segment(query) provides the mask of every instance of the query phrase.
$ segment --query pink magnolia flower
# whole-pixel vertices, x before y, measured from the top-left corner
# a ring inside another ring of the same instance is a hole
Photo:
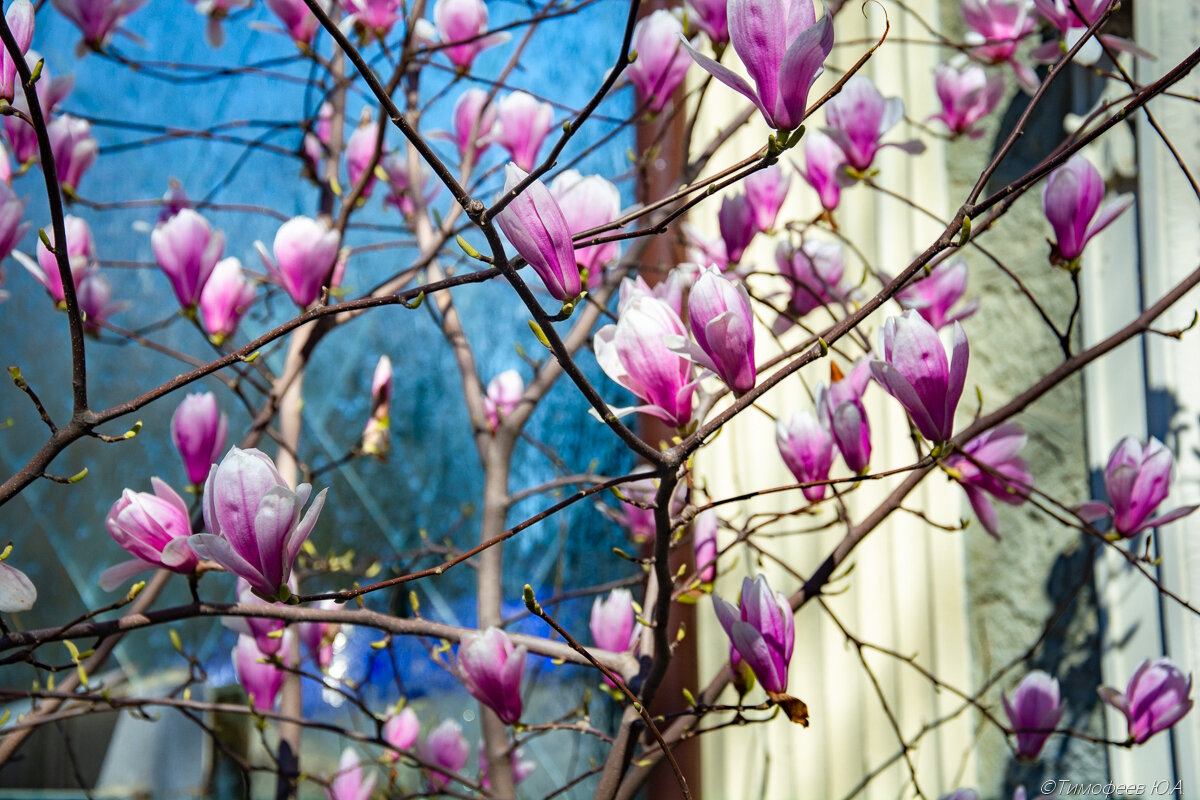
[[[430,784],[437,790],[443,789],[449,784],[451,777],[464,767],[470,757],[470,747],[462,732],[461,726],[455,720],[449,719],[439,724],[428,736],[420,749],[423,759],[440,769],[428,769],[427,774]]]
[[[681,264],[670,271],[665,279],[660,281],[652,288],[646,282],[641,275],[623,279],[619,288],[618,307],[618,314],[622,313],[636,295],[642,294],[656,298],[667,304],[670,309],[679,317],[683,317],[683,300],[685,292],[689,290],[699,272],[695,264]]]
[[[260,597],[273,598],[285,586],[301,546],[311,533],[323,506],[327,489],[319,492],[303,518],[301,512],[312,491],[311,484],[302,484],[294,491],[290,489],[269,457],[256,449],[244,450],[234,447],[210,472],[203,492],[203,515],[208,533],[194,534],[188,542],[200,557],[215,561],[237,576],[245,578]]]
[[[167,276],[181,306],[186,309],[194,308],[198,303],[202,290],[223,252],[225,239],[221,231],[213,231],[208,221],[192,209],[185,209],[155,228],[151,235],[151,244],[159,266]]]
[[[679,43],[684,30],[678,18],[665,9],[659,9],[638,21],[634,29],[630,49],[637,54],[637,58],[627,69],[627,75],[650,112],[657,113],[663,110],[683,80],[691,61]]]
[[[934,443],[947,441],[953,432],[954,414],[963,389],[969,355],[968,341],[959,323],[953,323],[953,354],[949,359],[935,329],[912,309],[897,317],[889,317],[885,322],[881,338],[883,359],[870,362],[872,373],[881,386],[903,406],[922,435]]]
[[[12,613],[30,610],[35,603],[37,598],[36,587],[24,572],[6,563],[0,562],[0,612]]]
[[[979,301],[971,301],[953,313],[950,309],[964,296],[967,280],[967,267],[965,259],[957,257],[937,265],[928,275],[907,285],[894,296],[903,309],[914,309],[937,330],[971,316],[979,307]]]
[[[872,450],[870,425],[862,399],[871,378],[870,361],[869,356],[858,361],[847,375],[843,375],[834,365],[832,379],[828,387],[823,383],[818,383],[815,393],[816,408],[823,425],[829,432],[847,467],[856,474],[863,474],[868,466]]]
[[[319,669],[324,670],[330,665],[334,654],[334,643],[342,626],[338,623],[318,621],[319,622],[302,622],[296,626],[303,648],[309,659],[313,661]],[[316,603],[311,607],[327,610],[334,610],[342,607],[335,601],[327,599]]]
[[[412,708],[407,706],[398,713],[392,716],[383,724],[383,737],[391,749],[384,756],[390,761],[395,761],[399,759],[400,755],[399,751],[407,750],[415,744],[419,735],[419,721]]]
[[[259,650],[253,637],[243,635],[238,637],[237,644],[233,652],[233,660],[236,674],[254,709],[259,710],[273,710],[280,689],[286,677],[287,673],[265,659],[264,655]],[[285,658],[290,648],[280,646]],[[284,637],[290,637],[290,631],[285,631]]]
[[[371,391],[371,413],[361,437],[361,449],[363,453],[374,455],[382,459],[390,449],[390,405],[392,397],[394,376],[392,363],[387,356],[383,354],[377,363],[373,376]]]
[[[726,246],[722,238],[709,239],[694,226],[686,222],[681,226],[685,236],[687,259],[693,264],[713,265],[724,272],[736,267],[736,263],[732,263],[726,251]]]
[[[111,287],[107,278],[97,270],[86,270],[79,279],[76,294],[83,321],[84,333],[94,336],[98,335],[103,323],[113,315],[129,307],[129,302],[113,302]]]
[[[730,639],[734,651],[749,667],[768,694],[779,695],[786,693],[789,666],[794,646],[794,631],[793,614],[786,597],[780,593],[773,593],[763,574],[754,579],[744,578],[739,602],[737,608],[713,594],[713,604],[718,620]]]
[[[480,52],[508,41],[509,35],[505,33],[487,35],[488,27],[488,10],[483,0],[437,0],[433,10],[435,26],[444,45],[442,51],[457,68],[464,71],[469,70],[473,61]]]
[[[472,88],[462,93],[455,104],[452,113],[454,124],[454,133],[452,137],[457,146],[460,157],[466,158],[469,151],[473,150],[476,160],[487,149],[490,143],[489,135],[496,124],[497,112],[495,104],[487,102],[488,92],[480,88]]]
[[[1017,742],[1017,757],[1033,760],[1037,758],[1050,734],[1058,726],[1066,707],[1061,703],[1059,682],[1044,671],[1036,670],[1027,675],[1020,683],[1010,699],[1002,691],[1001,696],[1003,706],[1012,726]]]
[[[381,39],[385,37],[398,20],[402,19],[400,0],[341,0],[343,6],[349,14],[353,15],[356,23]]]
[[[497,105],[497,119],[487,143],[497,142],[509,152],[514,163],[525,172],[532,171],[537,163],[537,155],[553,123],[553,107],[548,103],[540,102],[526,92],[518,91],[505,96]]]
[[[640,411],[658,417],[673,427],[683,427],[691,421],[694,385],[691,363],[688,359],[673,352],[665,338],[669,336],[686,337],[686,330],[676,314],[667,304],[651,296],[640,294],[632,299],[620,315],[616,325],[606,325],[595,334],[594,350],[598,363],[608,376],[643,401],[644,405],[613,411],[619,415]]]
[[[1052,245],[1051,262],[1072,268],[1076,267],[1088,242],[1111,223],[1133,203],[1133,196],[1128,194],[1118,196],[1101,207],[1105,189],[1102,178],[1094,166],[1082,155],[1075,155],[1064,165],[1049,174],[1042,198],[1044,212],[1054,231],[1056,240]]]
[[[100,49],[106,45],[112,34],[121,28],[127,16],[139,9],[148,0],[52,0],[53,6],[79,28],[83,36],[84,43],[95,49]]]
[[[67,246],[66,252],[76,290],[84,276],[88,272],[95,257],[95,249],[90,229],[85,221],[68,214],[64,219]],[[39,239],[36,261],[17,251],[12,252],[13,256],[45,289],[58,307],[65,307],[65,296],[55,255],[49,251]],[[46,230],[47,237],[54,246],[54,235],[52,230]]]
[[[786,198],[790,185],[790,180],[777,163],[750,175],[744,182],[747,203],[750,207],[754,226],[759,232],[768,232],[773,229],[779,212]]]
[[[224,41],[223,21],[235,10],[248,8],[252,6],[252,0],[188,0],[194,7],[197,13],[208,18],[205,33],[206,42],[212,47],[216,48],[221,47]]]
[[[407,154],[396,150],[384,157],[380,163],[385,175],[389,191],[384,200],[384,207],[394,206],[407,219],[416,213],[416,192],[410,184],[410,172]],[[438,183],[432,181],[432,174],[427,165],[420,163],[419,168],[421,180],[420,192],[423,203],[426,207],[437,195],[440,187]]]
[[[200,294],[199,307],[201,320],[212,341],[219,344],[235,333],[241,319],[256,299],[255,285],[246,278],[239,258],[230,257],[217,262],[213,269]]]
[[[756,382],[756,371],[754,357],[754,322],[747,290],[743,284],[736,284],[722,276],[716,268],[711,266],[702,270],[689,295],[688,306],[689,325],[697,347],[691,347],[685,342],[686,351],[692,360],[715,373],[737,394],[743,394],[753,388]]]
[[[1152,662],[1148,660],[1142,662],[1131,677],[1124,693],[1108,687],[1101,687],[1099,691],[1101,698],[1127,718],[1129,739],[1140,745],[1157,733],[1172,727],[1192,709],[1193,703],[1191,696],[1192,678],[1190,674],[1185,677],[1181,670],[1166,657]]]
[[[0,180],[11,187],[13,175],[13,166],[11,156],[7,146],[0,142]]]
[[[127,488],[123,490],[122,495],[111,507],[105,519],[105,527],[115,542],[135,557],[133,561],[115,565],[104,572],[100,579],[100,587],[109,592],[134,574],[159,567],[183,574],[192,573],[200,560],[187,545],[187,539],[192,533],[188,509],[183,500],[164,482],[154,476],[151,480],[153,493],[133,491]]]
[[[972,139],[983,135],[983,130],[974,125],[994,110],[1005,93],[1003,78],[998,74],[989,75],[982,66],[970,63],[958,66],[949,61],[939,66],[934,74],[936,91],[943,109],[931,118],[942,121],[953,136],[967,135]]]
[[[828,304],[845,302],[850,291],[841,285],[845,267],[843,249],[840,244],[810,239],[804,241],[798,249],[782,241],[776,251],[776,263],[780,273],[788,282],[791,293],[788,307],[798,318]],[[791,321],[781,315],[775,329],[790,327]]]
[[[916,140],[885,144],[880,141],[904,116],[904,103],[899,97],[885,98],[869,78],[857,73],[847,81],[840,92],[826,104],[827,135],[843,150],[847,165],[861,173],[870,168],[879,149],[888,146],[896,147],[913,155],[924,151],[924,145]]]
[[[327,223],[300,215],[283,224],[276,233],[273,245],[274,259],[268,254],[262,242],[256,242],[255,245],[266,268],[299,307],[305,308],[321,297],[321,289],[333,273],[338,254],[339,238],[337,232],[329,227]]]
[[[494,711],[504,724],[513,724],[519,721],[522,711],[520,688],[527,651],[523,646],[514,646],[507,634],[498,628],[491,627],[481,634],[465,634],[457,650],[456,671],[460,680],[471,695]]]
[[[22,221],[27,200],[20,197],[4,182],[0,182],[0,259],[7,257],[30,227],[30,223]]]
[[[328,800],[369,800],[373,791],[377,776],[372,774],[364,780],[361,760],[358,754],[351,748],[345,748],[340,757],[337,772],[326,791]]]
[[[189,480],[193,485],[200,485],[208,476],[211,468],[224,448],[228,423],[227,415],[220,412],[215,395],[210,392],[189,394],[176,409],[171,420],[171,437],[183,460]]]
[[[571,232],[565,217],[547,187],[540,180],[536,180],[496,215],[495,221],[513,246],[539,276],[551,296],[563,302],[579,297],[582,287],[571,238]],[[520,167],[509,162],[505,169],[505,183],[502,195],[511,192],[529,175]]]
[[[755,222],[755,212],[744,193],[724,195],[718,214],[718,226],[728,263],[736,263],[740,261],[745,251],[758,231]]]
[[[656,529],[654,515],[655,507],[654,500],[658,485],[654,480],[648,478],[626,483],[620,489],[624,496],[615,510],[604,504],[597,504],[598,509],[608,518],[622,527],[630,540],[639,545],[654,540]]]
[[[709,36],[710,42],[715,46],[723,45],[729,42],[729,29],[727,7],[728,0],[688,0],[688,5],[694,13],[689,15],[689,20]]]
[[[804,136],[805,168],[796,168],[802,178],[816,190],[823,208],[828,212],[836,209],[840,201],[841,181],[844,177],[845,154],[835,141],[819,130],[812,130]]]
[[[798,483],[809,483],[826,481],[829,477],[834,455],[834,439],[809,411],[801,411],[793,414],[789,423],[785,425],[782,419],[776,421],[776,441],[782,459]],[[807,499],[814,502],[824,498],[827,488],[823,482],[816,485],[806,486],[802,491]]]
[[[1086,521],[1093,522],[1111,516],[1114,530],[1124,538],[1131,538],[1143,531],[1175,521],[1194,512],[1199,506],[1185,506],[1156,517],[1151,517],[1168,495],[1173,475],[1173,455],[1157,438],[1152,437],[1144,447],[1134,437],[1125,437],[1112,451],[1105,469],[1104,480],[1109,502],[1088,501],[1075,510]]]
[[[620,216],[620,194],[615,185],[599,175],[582,176],[577,170],[566,170],[558,175],[549,186],[550,192],[558,204],[573,235],[611,223]],[[581,269],[588,269],[588,286],[596,286],[602,281],[604,267],[616,260],[619,254],[619,242],[612,241],[597,245],[575,246],[575,259]]]
[[[702,584],[710,584],[715,580],[718,556],[717,536],[719,527],[719,521],[715,509],[710,508],[697,514],[693,521],[693,541],[694,557],[699,579]]]
[[[536,770],[536,762],[524,759],[524,750],[518,747],[513,749],[510,755],[510,762],[512,769],[514,785],[519,785]],[[479,748],[479,768],[480,772],[479,781],[481,786],[485,789],[490,789],[487,760],[484,744],[482,741]]]
[[[620,653],[630,650],[634,643],[636,622],[632,594],[628,589],[617,588],[611,591],[603,601],[598,597],[594,599],[589,620],[589,628],[593,641],[598,648]]]
[[[29,116],[29,106],[23,89],[19,90],[14,86],[13,108],[22,113],[3,116],[3,126],[13,151],[13,156],[19,164],[25,165],[37,160],[39,153],[37,138],[32,126],[26,120]],[[49,68],[44,65],[40,76],[35,86],[37,96],[44,117],[50,119],[54,110],[70,91],[73,85],[72,76],[53,78]],[[31,49],[26,54],[26,64],[35,65],[41,58],[39,53]]]
[[[1067,51],[1074,47],[1085,32],[1098,21],[1113,3],[1112,0],[1074,0],[1074,4],[1065,0],[1032,0],[1038,11],[1059,33],[1061,40],[1053,39],[1034,49],[1030,55],[1033,61],[1045,63],[1057,61]],[[1141,48],[1131,41],[1114,35],[1098,34],[1084,43],[1073,59],[1083,65],[1094,65],[1103,54],[1104,46],[1118,52],[1129,52],[1139,57],[1154,58],[1151,54]]]
[[[964,20],[968,28],[967,43],[975,46],[971,50],[973,56],[988,64],[1010,63],[1022,88],[1031,93],[1037,89],[1039,81],[1033,69],[1016,59],[1016,51],[1020,41],[1033,30],[1035,22],[1031,0],[960,0]]]
[[[483,401],[487,418],[489,429],[494,432],[498,429],[502,419],[510,415],[519,404],[525,390],[525,384],[519,372],[513,368],[500,373],[488,383]]]
[[[307,48],[311,47],[320,23],[302,0],[265,0],[267,6],[283,24],[285,30],[297,45]]]
[[[98,157],[99,147],[95,138],[91,136],[91,126],[87,121],[63,113],[51,121],[47,127],[47,131],[59,181],[68,195],[75,192],[83,175]]]
[[[5,13],[5,21],[22,54],[27,53],[33,38],[35,18],[32,3],[27,0],[14,0]],[[0,99],[12,102],[14,98],[14,83],[19,83],[16,64],[6,48],[0,56]]]
[[[166,222],[184,210],[193,208],[192,202],[188,197],[181,183],[173,177],[168,180],[168,188],[162,198],[160,214],[157,221],[160,224]]]
[[[332,132],[332,120],[334,111],[331,103],[323,102],[319,108],[315,124],[311,130],[305,134],[303,141],[303,151],[313,175],[318,176],[322,174],[322,163],[327,154]]]
[[[1005,423],[974,438],[964,446],[962,455],[957,454],[945,460],[945,467],[952,472],[966,493],[974,511],[987,532],[999,540],[999,524],[995,511],[988,500],[987,495],[1011,505],[1019,505],[1027,500],[1033,477],[1029,466],[1018,454],[1025,444],[1027,437],[1023,429],[1015,423]]]
[[[348,176],[351,186],[356,185],[365,172],[368,177],[361,197],[364,199],[369,197],[376,179],[374,171],[367,172],[375,153],[379,131],[378,127],[371,119],[369,113],[365,113],[362,120],[348,139],[345,153]],[[380,144],[386,152],[386,143]]]
[[[270,656],[279,653],[283,643],[282,636],[279,632],[284,630],[286,624],[283,620],[264,617],[252,617],[232,616],[222,618],[222,624],[242,635],[253,637],[259,653]],[[283,605],[278,603],[269,603],[255,595],[251,586],[245,579],[238,577],[236,595],[238,604],[249,605]]]
[[[728,0],[728,15],[731,43],[755,84],[754,89],[736,73],[684,43],[693,59],[715,78],[751,100],[761,112],[768,125],[778,130],[792,130],[804,121],[808,94],[833,46],[833,24],[828,12],[817,21],[813,0]]]

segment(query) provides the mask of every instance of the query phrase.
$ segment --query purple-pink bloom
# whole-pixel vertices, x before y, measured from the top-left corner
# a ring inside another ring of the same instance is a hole
[[[1131,677],[1124,694],[1110,687],[1101,687],[1098,691],[1104,701],[1122,713],[1127,718],[1129,739],[1140,745],[1157,733],[1172,727],[1192,709],[1193,701],[1191,697],[1192,678],[1190,674],[1185,677],[1181,670],[1166,657],[1152,662],[1148,660],[1142,662]]]
[[[371,413],[361,437],[361,449],[363,453],[377,456],[382,459],[390,449],[390,406],[393,389],[394,373],[391,359],[383,354],[378,361],[373,374],[371,389]]]
[[[827,487],[823,482],[829,478],[834,454],[834,439],[809,411],[801,411],[793,414],[788,425],[781,419],[776,421],[776,441],[782,459],[798,483],[804,484],[813,483],[817,484],[804,487],[802,491],[807,499],[814,502],[824,498]]]
[[[515,249],[529,264],[538,275],[552,297],[562,301],[572,300],[580,294],[582,287],[569,227],[566,218],[546,186],[539,180],[535,180],[496,215],[496,222]],[[502,195],[512,192],[528,175],[520,166],[509,163],[505,169],[505,183]]]
[[[474,59],[481,51],[506,42],[510,36],[506,33],[488,35],[488,9],[483,0],[437,0],[433,12],[435,24],[440,38],[444,44],[442,51],[455,66],[464,71],[469,69]]]
[[[1013,728],[1017,743],[1017,757],[1027,759],[1036,759],[1052,731],[1058,726],[1066,707],[1061,703],[1059,682],[1044,671],[1036,670],[1029,673],[1020,683],[1010,699],[1002,691],[1001,696],[1003,706]]]
[[[33,127],[27,120],[29,116],[29,107],[24,91],[16,91],[14,86],[13,106],[20,114],[7,115],[3,116],[3,126],[13,151],[13,156],[19,164],[25,165],[36,160],[39,156],[38,143]],[[48,119],[52,117],[52,113],[65,96],[69,93],[73,85],[73,78],[69,76],[52,79],[49,68],[44,65],[39,78],[35,86],[38,99],[44,117]],[[35,65],[41,58],[40,54],[33,50],[28,50],[26,54],[26,64]]]
[[[399,12],[401,4],[400,0],[340,0],[346,11],[354,16],[356,23],[382,39],[402,16]]]
[[[489,429],[494,432],[498,429],[502,419],[510,415],[519,404],[525,390],[525,384],[519,372],[513,368],[497,374],[487,385],[483,401]]]
[[[429,769],[427,774],[430,784],[436,789],[441,789],[448,785],[452,776],[464,767],[470,755],[470,748],[459,724],[451,719],[447,719],[437,726],[428,736],[420,749],[422,757],[431,764],[441,769]]]
[[[374,170],[368,171],[376,151],[376,144],[379,137],[379,127],[371,121],[369,114],[364,114],[364,119],[355,129],[347,141],[345,154],[348,177],[351,186],[357,185],[363,174],[367,173],[367,179],[361,195],[363,199],[370,197],[376,178]],[[382,148],[387,146],[381,142]]]
[[[87,270],[80,277],[76,292],[77,301],[82,315],[84,332],[93,336],[98,335],[103,323],[111,316],[128,307],[128,302],[114,302],[110,285],[107,278],[97,270]]]
[[[805,168],[797,168],[802,178],[816,190],[823,208],[828,212],[836,209],[840,201],[841,184],[846,160],[845,154],[835,141],[819,130],[813,130],[804,137]]]
[[[1060,34],[1061,40],[1053,39],[1034,49],[1029,56],[1033,61],[1046,63],[1057,61],[1067,51],[1074,47],[1086,31],[1099,20],[1112,4],[1112,0],[1048,0],[1033,0],[1035,6],[1042,15]],[[1139,57],[1154,58],[1150,54],[1131,41],[1114,35],[1098,34],[1085,42],[1073,58],[1075,62],[1085,65],[1095,64],[1103,54],[1105,46],[1117,52],[1129,52]]]
[[[399,759],[399,751],[408,750],[416,743],[420,730],[418,718],[412,708],[407,706],[398,713],[392,716],[384,723],[382,734],[391,749],[384,756],[390,761],[395,761]]]
[[[1051,261],[1071,268],[1076,265],[1088,242],[1117,218],[1133,201],[1132,195],[1127,194],[1118,196],[1101,207],[1105,191],[1104,183],[1098,171],[1086,158],[1077,154],[1064,165],[1049,174],[1042,198],[1044,212],[1054,231],[1056,240],[1052,246]]]
[[[236,674],[254,709],[259,711],[272,710],[287,673],[271,663],[264,660],[265,656],[259,650],[253,637],[246,635],[240,635],[233,653],[233,660]],[[286,659],[289,648],[283,647],[282,651]],[[284,637],[290,637],[291,633],[285,630]]]
[[[658,484],[652,479],[647,478],[623,484],[621,491],[624,495],[616,511],[603,504],[597,505],[604,515],[622,527],[630,540],[638,545],[654,540],[656,529],[654,517],[654,500]]]
[[[302,645],[307,655],[321,670],[325,670],[332,660],[334,652],[333,644],[342,626],[337,622],[314,621],[299,623],[296,627]],[[336,601],[329,599],[316,602],[310,607],[326,610],[335,610],[342,607]]]
[[[255,245],[266,268],[299,307],[306,308],[320,297],[322,288],[333,271],[338,257],[339,234],[324,222],[300,215],[283,224],[276,233],[273,244],[274,259],[268,254],[262,242],[256,242]]]
[[[151,477],[152,492],[135,492],[127,488],[123,490],[122,495],[111,507],[105,519],[105,527],[114,541],[136,558],[132,561],[119,564],[105,571],[100,580],[101,588],[110,591],[131,575],[146,570],[160,567],[182,574],[192,573],[200,560],[187,545],[187,539],[192,533],[187,505],[170,486],[156,477]]]
[[[12,613],[29,610],[37,600],[37,591],[35,586],[24,572],[6,563],[0,562],[0,612]]]
[[[666,303],[677,316],[683,318],[683,298],[685,291],[689,289],[698,274],[698,268],[694,275],[691,269],[696,265],[684,263],[670,271],[664,280],[660,280],[652,289],[641,275],[623,279],[619,288],[618,307],[618,315],[623,312],[633,298],[640,294],[654,297]]]
[[[620,194],[615,185],[599,175],[582,176],[577,170],[566,170],[558,175],[549,186],[550,192],[558,204],[573,235],[611,223],[620,216],[621,205]],[[575,259],[581,269],[588,269],[588,286],[596,286],[602,281],[604,267],[616,260],[619,254],[619,242],[611,241],[599,245],[575,246]]]
[[[703,367],[712,370],[737,394],[743,394],[754,387],[756,380],[754,353],[754,321],[747,290],[743,284],[733,282],[722,276],[717,268],[711,266],[702,270],[689,295],[688,306],[689,326],[699,351],[694,348],[688,350],[690,357]]]
[[[808,94],[833,46],[833,28],[831,16],[827,13],[817,20],[813,0],[728,0],[728,17],[731,43],[755,84],[754,89],[736,73],[684,43],[693,59],[715,78],[751,100],[761,112],[768,125],[778,130],[793,130],[804,121]]]
[[[879,149],[886,146],[897,147],[911,154],[924,152],[924,145],[917,140],[883,144],[880,139],[904,117],[904,101],[898,97],[885,98],[869,78],[858,73],[847,81],[839,94],[829,100],[826,106],[827,134],[843,150],[848,166],[861,173],[869,169]]]
[[[1032,93],[1039,84],[1036,73],[1027,65],[1020,62],[1015,56],[1019,41],[1033,30],[1035,22],[1031,0],[962,0],[961,5],[964,20],[968,28],[967,43],[973,45],[971,52],[974,57],[988,64],[1009,63],[1023,89]]]
[[[680,44],[683,28],[679,19],[666,9],[659,9],[638,21],[634,29],[630,49],[637,54],[636,60],[627,68],[626,73],[650,112],[657,113],[663,110],[683,80],[691,63]]]
[[[723,240],[719,237],[712,239],[707,238],[694,226],[686,222],[682,226],[686,244],[686,250],[688,261],[695,264],[713,265],[723,271],[728,271],[731,267],[737,265],[731,265]]]
[[[26,203],[26,199],[19,197],[10,187],[7,183],[0,182],[0,259],[7,257],[30,227],[30,223],[22,221]],[[54,273],[57,275],[57,264]]]
[[[312,45],[319,23],[303,0],[264,0],[267,6],[283,24],[285,30],[297,45],[308,48]]]
[[[605,599],[595,598],[591,610],[589,626],[593,641],[598,648],[620,653],[630,650],[634,642],[636,623],[632,594],[628,589],[619,588],[611,591]]]
[[[953,136],[967,135],[971,138],[978,138],[984,131],[974,125],[994,110],[1004,94],[1004,80],[998,73],[989,76],[982,65],[968,63],[960,66],[948,61],[940,65],[934,75],[936,91],[943,109],[931,118],[942,121]]]
[[[694,13],[689,16],[689,20],[708,35],[711,43],[716,46],[725,44],[729,42],[729,31],[727,7],[728,0],[688,0],[688,4]]]
[[[974,438],[963,447],[963,453],[954,455],[945,460],[945,466],[955,477],[963,488],[979,520],[989,534],[999,540],[999,523],[994,509],[987,499],[988,495],[1011,505],[1018,505],[1026,502],[1033,478],[1029,465],[1018,455],[1028,439],[1023,429],[1015,423],[1004,423]]]
[[[725,269],[729,264],[738,262],[758,231],[755,222],[755,213],[744,193],[732,193],[724,195],[718,214],[718,226],[724,247],[727,263],[720,268]]]
[[[474,151],[476,160],[487,149],[490,143],[488,137],[496,123],[497,111],[495,104],[488,102],[488,92],[480,88],[471,88],[461,94],[455,104],[452,113],[454,124],[453,139],[457,146],[460,157],[466,158],[469,151]]]
[[[35,17],[32,3],[28,0],[13,0],[5,14],[5,21],[21,53],[27,53],[33,38]],[[20,84],[16,65],[6,48],[0,57],[0,99],[12,102],[14,98],[14,84]]]
[[[532,171],[536,165],[538,153],[553,124],[553,108],[549,103],[541,102],[526,92],[518,91],[506,96],[497,103],[496,118],[491,134],[487,138],[487,143],[498,143],[508,151],[514,163],[525,172]]]
[[[695,563],[699,580],[704,584],[710,584],[715,580],[718,556],[717,535],[719,527],[719,522],[715,508],[709,508],[697,514],[693,521],[693,546]]]
[[[64,225],[66,244],[66,254],[76,288],[96,257],[94,241],[89,227],[83,219],[68,214],[64,219]],[[30,274],[42,284],[56,304],[60,306],[64,303],[65,296],[56,258],[39,238],[37,249],[37,259],[36,263],[26,257],[19,257],[18,260]],[[46,231],[51,246],[56,246],[52,229]]]
[[[100,49],[106,44],[113,33],[121,28],[124,18],[139,9],[148,0],[52,0],[52,5],[73,23],[82,32],[84,43],[95,49]]]
[[[494,711],[504,724],[514,724],[519,721],[522,711],[520,690],[526,656],[525,646],[514,646],[507,634],[498,628],[491,627],[482,633],[464,635],[457,651],[456,672],[460,680],[471,695]]]
[[[1112,451],[1105,469],[1104,480],[1109,503],[1090,501],[1081,505],[1076,511],[1085,521],[1092,522],[1108,517],[1112,518],[1114,530],[1124,538],[1132,538],[1142,531],[1172,522],[1190,514],[1200,506],[1185,506],[1156,517],[1152,517],[1157,508],[1168,496],[1173,475],[1173,454],[1156,438],[1152,437],[1144,447],[1135,437],[1125,437]]]
[[[172,439],[183,460],[189,481],[194,485],[200,485],[208,476],[211,468],[224,448],[228,423],[227,415],[220,412],[215,395],[210,392],[188,394],[173,414],[170,427]]]
[[[638,293],[621,312],[616,325],[605,325],[595,336],[594,351],[598,362],[605,373],[644,402],[642,406],[617,412],[622,414],[640,411],[658,417],[673,427],[683,427],[691,421],[694,385],[691,362],[673,351],[665,339],[670,336],[686,337],[684,326],[670,306],[654,297]]]
[[[870,425],[862,399],[871,378],[869,356],[858,361],[847,375],[843,376],[839,369],[833,369],[833,380],[827,388],[823,382],[818,384],[815,391],[815,403],[818,416],[830,434],[847,467],[856,474],[863,474],[868,466],[872,450]]]
[[[777,163],[750,175],[744,182],[746,201],[750,207],[754,226],[759,232],[767,232],[772,230],[790,187],[790,180]]]
[[[380,165],[385,175],[389,191],[383,202],[385,207],[394,206],[408,219],[416,212],[416,192],[410,184],[410,172],[407,153],[395,151],[382,158]],[[440,188],[437,182],[430,185],[432,174],[427,165],[421,163],[418,168],[421,181],[420,196],[425,208],[436,196]]]
[[[205,31],[205,38],[207,43],[214,48],[219,47],[223,44],[224,38],[222,23],[234,10],[247,8],[251,7],[253,0],[187,0],[192,3],[197,13],[208,18]]]
[[[91,134],[91,126],[87,121],[67,114],[62,114],[51,121],[47,128],[47,132],[59,181],[67,193],[75,193],[83,175],[96,160],[99,150],[97,141]]]
[[[222,624],[242,635],[252,636],[259,651],[264,655],[273,655],[279,652],[283,643],[280,632],[285,628],[286,624],[284,620],[266,617],[238,616],[222,617]],[[244,605],[282,605],[278,603],[270,603],[254,595],[252,588],[247,581],[238,577],[236,590],[237,602]]]
[[[312,491],[311,484],[300,484],[295,491],[291,490],[267,455],[256,449],[244,450],[234,447],[210,472],[204,487],[202,507],[207,533],[194,534],[188,541],[198,555],[217,562],[234,574],[247,580],[255,591],[264,598],[274,598],[285,585],[301,546],[311,533],[323,506],[327,489],[319,492],[302,518],[300,514]]]
[[[235,333],[241,319],[256,299],[256,290],[254,284],[246,278],[240,260],[231,256],[216,263],[199,296],[199,308],[201,320],[212,341],[219,344]]]
[[[965,292],[968,274],[966,260],[960,256],[937,265],[929,274],[909,283],[894,296],[901,308],[915,310],[937,330],[971,316],[979,307],[978,301],[971,301],[954,312],[950,310],[962,298]]]
[[[337,771],[326,791],[328,800],[369,800],[375,785],[377,776],[372,774],[364,780],[362,766],[360,757],[352,748],[345,748],[340,757]]]
[[[953,432],[954,414],[963,390],[969,356],[968,342],[960,324],[953,323],[953,355],[948,357],[935,329],[914,310],[908,310],[898,317],[889,317],[885,322],[881,338],[883,359],[870,362],[872,374],[882,387],[903,406],[922,435],[933,443],[948,441]]]
[[[518,747],[513,749],[510,755],[510,760],[513,776],[514,785],[518,785],[536,770],[536,763],[530,760],[524,760],[524,750]],[[484,743],[481,740],[479,750],[479,783],[485,789],[490,789],[490,784],[486,754]]]
[[[306,133],[302,143],[304,154],[308,161],[314,177],[319,176],[322,172],[321,167],[323,159],[327,155],[332,131],[333,105],[328,102],[323,102],[319,109],[315,125],[312,130]]]
[[[743,581],[739,603],[736,608],[713,593],[713,606],[720,624],[730,638],[734,649],[769,694],[783,694],[787,691],[788,669],[794,646],[794,629],[793,614],[787,599],[782,593],[773,593],[764,575],[760,574],[752,581],[747,577]]]
[[[167,276],[181,306],[186,309],[195,307],[199,300],[202,290],[223,252],[225,241],[224,234],[219,230],[214,232],[206,219],[188,207],[155,228],[151,235],[151,246],[159,266]]]
[[[788,308],[799,318],[830,303],[841,303],[846,299],[849,290],[841,286],[844,270],[844,254],[841,244],[810,239],[803,242],[800,247],[794,248],[785,242],[781,242],[776,251],[776,263],[780,273],[788,282],[791,292]],[[777,328],[791,326],[791,321],[781,315]]]

